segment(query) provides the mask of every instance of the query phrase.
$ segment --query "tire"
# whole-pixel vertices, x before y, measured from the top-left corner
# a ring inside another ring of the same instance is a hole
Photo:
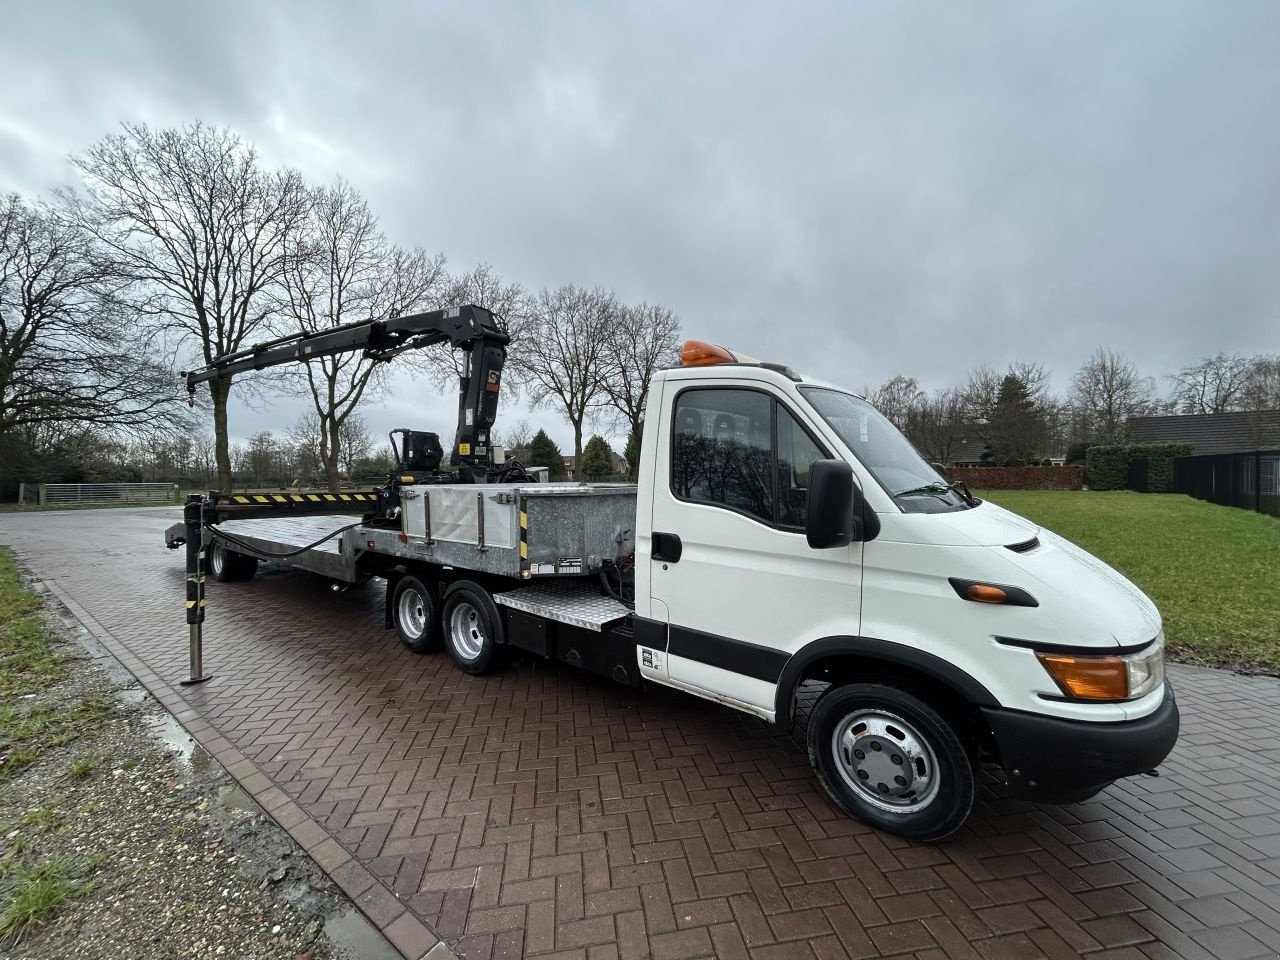
[[[472,581],[463,580],[455,583],[445,592],[441,615],[441,622],[445,647],[458,667],[468,674],[478,675],[493,671],[499,664],[502,645],[505,641],[503,621],[487,590]]]
[[[961,739],[943,716],[917,696],[895,687],[877,683],[855,683],[831,688],[816,704],[810,719],[807,738],[810,762],[827,793],[845,812],[885,832],[920,843],[938,842],[958,830],[968,817],[975,799],[975,779],[972,761]]]
[[[248,580],[255,574],[259,562],[258,558],[237,553],[226,548],[220,541],[215,540],[210,542],[207,548],[207,558],[210,572],[217,581],[230,582]]]
[[[396,582],[393,597],[393,613],[398,635],[403,646],[416,653],[424,653],[439,649],[440,645],[439,623],[435,593],[418,577],[405,575]]]

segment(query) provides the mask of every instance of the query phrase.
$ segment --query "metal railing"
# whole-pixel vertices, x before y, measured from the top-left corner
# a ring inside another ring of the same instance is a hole
[[[172,504],[178,501],[178,486],[172,483],[68,483],[64,484],[39,484],[38,502],[43,505],[95,504],[104,505],[134,503],[161,503]]]

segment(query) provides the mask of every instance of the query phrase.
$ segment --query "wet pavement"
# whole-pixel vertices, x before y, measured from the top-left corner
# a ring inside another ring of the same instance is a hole
[[[1280,955],[1280,686],[1275,679],[1180,667],[1171,670],[1183,715],[1183,737],[1158,777],[1124,781],[1085,803],[1057,809],[1007,799],[998,783],[985,783],[969,826],[943,846],[917,847],[883,836],[842,815],[821,794],[799,743],[746,716],[668,691],[636,692],[566,668],[522,660],[490,678],[463,676],[443,654],[413,656],[383,626],[380,584],[334,595],[321,580],[272,565],[248,583],[210,584],[205,659],[213,681],[183,689],[187,666],[181,555],[162,548],[162,534],[177,510],[148,509],[0,515],[0,543],[14,548],[83,622],[178,718],[204,749],[316,859],[405,956],[676,957],[1127,957],[1248,958]]]

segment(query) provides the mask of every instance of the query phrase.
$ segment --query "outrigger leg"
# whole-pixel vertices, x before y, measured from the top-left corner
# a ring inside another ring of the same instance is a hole
[[[186,529],[186,619],[189,626],[189,676],[180,682],[184,687],[210,680],[212,675],[203,673],[202,658],[202,625],[205,615],[205,562],[206,552],[203,533],[203,517],[204,497],[197,495],[188,496],[184,509],[184,521]]]

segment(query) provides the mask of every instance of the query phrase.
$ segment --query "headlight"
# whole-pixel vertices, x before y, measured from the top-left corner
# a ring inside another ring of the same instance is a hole
[[[1164,678],[1164,639],[1162,633],[1154,642],[1141,650],[1125,656],[1104,656],[1037,652],[1036,656],[1068,699],[1094,701],[1117,701],[1137,699],[1150,693],[1160,686]]]
[[[1129,694],[1130,699],[1140,698],[1158,689],[1164,680],[1164,637],[1162,632],[1154,642],[1142,650],[1122,658],[1127,666]]]

